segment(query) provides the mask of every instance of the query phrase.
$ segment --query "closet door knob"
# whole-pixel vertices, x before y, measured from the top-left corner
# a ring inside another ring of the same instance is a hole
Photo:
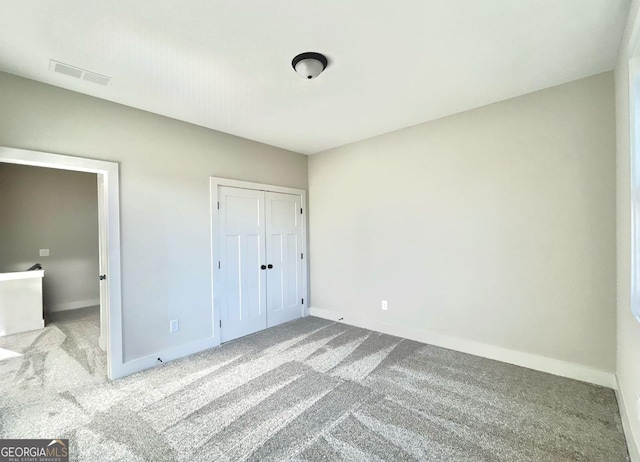
[[[264,270],[268,268],[264,265],[261,265],[261,270]]]
[[[268,266],[269,269],[272,269],[274,267],[272,266],[274,265],[270,264]]]

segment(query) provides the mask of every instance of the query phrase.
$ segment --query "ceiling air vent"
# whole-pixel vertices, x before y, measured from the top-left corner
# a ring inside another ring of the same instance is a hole
[[[49,69],[55,72],[86,81],[105,86],[109,83],[111,77],[96,73],[80,68],[52,60],[51,59]]]

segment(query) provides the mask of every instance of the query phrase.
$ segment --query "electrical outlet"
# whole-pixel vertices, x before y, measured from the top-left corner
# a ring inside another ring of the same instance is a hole
[[[49,255],[49,249],[40,249],[39,252],[39,256],[44,257],[50,256]]]
[[[175,320],[171,320],[170,323],[170,333],[173,333],[178,331],[179,329],[179,324],[177,319]]]
[[[381,306],[382,310],[388,310],[388,301],[386,300],[382,300],[382,304]]]

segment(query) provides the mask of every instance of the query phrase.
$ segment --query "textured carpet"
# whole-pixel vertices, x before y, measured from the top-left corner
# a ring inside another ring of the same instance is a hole
[[[105,381],[104,354],[97,348],[98,324],[96,313],[51,323],[45,330],[0,338],[0,347],[23,354],[0,361],[0,438],[70,438],[71,460],[174,461],[338,461],[627,461],[628,458],[615,398],[612,390],[311,317],[292,322],[114,382]]]

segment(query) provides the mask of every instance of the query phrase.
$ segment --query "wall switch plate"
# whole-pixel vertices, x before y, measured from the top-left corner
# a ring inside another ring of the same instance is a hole
[[[171,320],[170,323],[170,333],[173,333],[178,331],[179,330],[179,326],[177,318],[176,320]]]
[[[49,256],[49,249],[40,249],[39,252],[39,256],[44,257]]]
[[[382,304],[381,306],[382,310],[388,310],[388,301],[386,300],[382,300]]]

